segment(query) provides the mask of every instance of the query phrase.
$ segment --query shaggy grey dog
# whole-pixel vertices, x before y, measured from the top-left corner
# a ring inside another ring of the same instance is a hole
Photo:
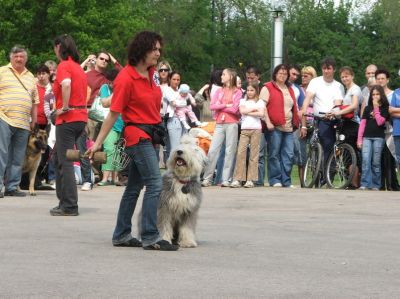
[[[202,190],[200,180],[200,176],[206,161],[206,156],[203,150],[197,146],[195,138],[186,135],[181,138],[181,144],[171,153],[167,163],[168,170],[163,176],[163,185],[158,212],[158,221],[157,225],[162,239],[178,244],[182,247],[196,247],[197,245],[195,238],[195,231],[198,213],[202,198]]]

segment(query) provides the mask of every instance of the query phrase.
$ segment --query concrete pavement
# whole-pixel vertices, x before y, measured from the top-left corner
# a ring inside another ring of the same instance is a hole
[[[176,252],[162,252],[146,251],[139,248],[116,248],[111,245],[111,237],[114,226],[122,187],[97,187],[91,192],[79,192],[80,217],[50,217],[48,210],[57,204],[54,191],[39,191],[36,197],[18,198],[6,197],[0,200],[0,298],[228,298],[400,298],[400,192],[349,191],[269,188],[237,189],[214,187],[206,188],[197,229],[199,247],[194,249],[181,249]]]

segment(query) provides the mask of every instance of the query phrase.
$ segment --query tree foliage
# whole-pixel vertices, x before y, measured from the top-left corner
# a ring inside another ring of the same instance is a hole
[[[9,50],[15,44],[25,45],[29,51],[29,67],[32,71],[37,64],[49,59],[55,59],[51,42],[57,35],[65,33],[71,34],[77,43],[82,61],[89,54],[104,48],[124,63],[126,57],[126,45],[136,32],[144,29],[155,30],[161,33],[165,41],[164,56],[183,77],[183,81],[196,89],[206,81],[212,68],[235,67],[242,76],[247,65],[257,65],[264,74],[263,80],[269,80],[271,64],[271,37],[272,19],[269,5],[263,0],[246,1],[242,0],[101,0],[29,0],[0,0],[0,61],[2,65],[6,63]],[[357,82],[363,83],[365,66],[374,63],[387,68],[394,75],[398,72],[400,60],[400,20],[397,16],[400,9],[398,0],[369,1],[333,0],[286,0],[286,6],[284,32],[284,62],[314,66],[318,71],[321,58],[328,56],[335,57],[339,66],[349,65],[355,69]],[[398,86],[400,82],[395,75],[391,85]],[[360,10],[363,4],[369,9]]]

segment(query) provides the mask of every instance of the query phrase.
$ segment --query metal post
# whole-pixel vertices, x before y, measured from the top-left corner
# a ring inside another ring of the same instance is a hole
[[[278,4],[274,1],[272,1],[272,12],[273,20],[272,41],[271,62],[272,66],[271,73],[275,67],[283,62],[283,40],[284,24],[283,15],[284,11],[283,6]]]

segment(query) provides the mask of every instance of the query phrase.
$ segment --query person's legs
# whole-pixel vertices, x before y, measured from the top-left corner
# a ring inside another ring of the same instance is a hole
[[[144,247],[155,243],[161,240],[157,227],[157,209],[162,186],[161,175],[158,166],[158,162],[154,148],[151,142],[146,139],[131,147],[127,148],[127,152],[132,159],[128,179],[128,184],[122,197],[118,213],[117,224],[113,236],[113,243],[119,243],[127,241],[131,238],[132,224],[132,218],[139,194],[141,189],[146,185],[146,188],[143,199],[141,226],[141,234],[142,242]]]
[[[183,131],[181,123],[178,117],[174,116],[174,117],[168,119],[167,129],[168,131],[170,146],[169,152],[173,151],[180,143],[180,141]]]
[[[282,132],[276,129],[272,131],[268,131],[267,148],[268,146],[268,161],[267,165],[269,185],[272,186],[275,184],[280,183],[282,184],[281,161],[280,160],[280,152],[282,140]]]
[[[281,174],[282,172],[282,186],[287,187],[291,186],[291,173],[293,162],[294,151],[293,149],[294,145],[293,138],[293,133],[289,132],[286,132],[282,133],[282,140],[280,152]]]
[[[9,145],[11,142],[11,131],[10,127],[6,122],[1,119],[0,120],[0,191],[1,193],[4,186],[4,175],[6,170],[9,152]]]
[[[246,179],[246,163],[247,145],[249,142],[249,130],[242,130],[240,136],[237,152],[235,169],[233,177],[233,180],[241,181],[245,181]]]
[[[263,133],[261,133],[260,142],[259,152],[258,167],[258,181],[254,184],[257,186],[264,186],[265,174],[265,167],[266,147],[266,135]]]
[[[105,183],[107,182],[110,175],[110,174],[116,170],[115,167],[112,163],[113,162],[114,148],[115,144],[119,137],[119,133],[113,130],[111,130],[107,136],[103,143],[103,151],[106,153],[107,159],[106,163],[102,164],[101,167],[103,174],[102,182]]]
[[[400,136],[396,136],[392,137],[394,138],[395,151],[396,157],[397,166],[399,169],[400,163]]]
[[[379,189],[381,186],[381,160],[383,148],[385,140],[382,138],[373,138],[372,143],[372,162],[371,169],[372,175],[371,184],[371,188],[375,188]]]
[[[11,127],[12,134],[11,139],[9,146],[9,155],[7,164],[6,175],[7,181],[5,185],[5,191],[11,192],[17,190],[21,180],[23,163],[24,163],[27,144],[30,132],[26,130],[14,127]]]
[[[210,147],[207,157],[208,157],[208,162],[204,172],[204,180],[211,182],[220,152],[223,143],[225,139],[225,129],[223,125],[217,124],[214,133]]]
[[[224,166],[222,176],[222,182],[227,182],[231,178],[232,172],[234,165],[234,161],[237,150],[238,138],[238,124],[234,123],[236,124],[229,124],[223,125],[226,127],[225,144],[226,144],[225,153]]]
[[[331,152],[332,152],[334,143],[336,138],[336,132],[333,126],[333,122],[327,121],[320,121],[318,122],[319,134],[319,138],[321,145],[323,149],[324,157],[324,165],[326,165],[328,159]]]
[[[251,130],[250,137],[250,152],[248,168],[247,173],[247,181],[257,181],[258,177],[258,168],[259,152],[260,140],[262,136],[261,131],[257,130]]]
[[[73,149],[77,139],[80,137],[85,128],[85,122],[73,122],[71,123],[66,123],[56,126],[56,157],[57,161],[56,172],[56,193],[60,201],[59,208],[66,212],[78,212],[78,197],[74,171],[73,162],[67,160],[66,155],[67,149]]]
[[[88,183],[92,184],[91,175],[91,167],[90,160],[86,158],[81,158],[80,160],[82,179],[82,184],[87,183]],[[86,143],[88,136],[86,132],[86,130],[83,130],[81,135],[80,135],[76,141],[76,146],[78,150],[79,150],[81,154],[85,153],[87,149]]]
[[[372,160],[372,149],[373,151],[372,144],[372,140],[364,137],[363,139],[362,150],[362,166],[361,183],[361,187],[365,187],[367,188],[371,187],[371,180],[372,172],[371,168]]]

